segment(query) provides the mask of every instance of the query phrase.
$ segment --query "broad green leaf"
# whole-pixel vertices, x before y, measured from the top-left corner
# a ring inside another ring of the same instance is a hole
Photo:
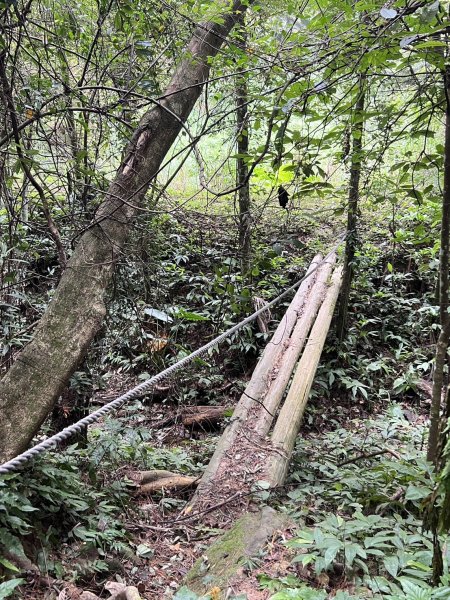
[[[207,317],[198,313],[190,312],[180,308],[180,309],[177,310],[176,314],[177,318],[183,319],[187,321],[197,322],[198,321],[208,321],[210,317]]]
[[[399,560],[397,556],[395,555],[391,555],[393,556],[386,556],[383,561],[384,566],[386,570],[391,576],[395,578],[397,576],[399,567]]]
[[[10,597],[14,590],[26,580],[23,579],[11,579],[0,584],[0,600]]]
[[[173,600],[198,600],[198,595],[190,590],[185,586],[182,586],[177,592],[173,598]]]
[[[325,569],[329,567],[342,547],[342,541],[335,539],[330,539],[331,543],[326,550],[324,555]]]
[[[405,496],[405,500],[418,500],[422,499],[426,497],[430,494],[430,489],[423,486],[415,486],[410,484],[407,489]]]
[[[358,544],[354,543],[346,543],[345,546],[345,555],[346,563],[350,566],[352,565],[358,553],[358,549],[361,548]]]
[[[1,564],[6,568],[12,571],[16,572],[20,572],[20,570],[12,563],[8,560],[0,557],[0,564]]]
[[[418,44],[414,45],[416,49],[422,49],[439,47],[446,48],[447,46],[448,45],[444,42],[438,41],[429,41],[425,42],[422,42]]]

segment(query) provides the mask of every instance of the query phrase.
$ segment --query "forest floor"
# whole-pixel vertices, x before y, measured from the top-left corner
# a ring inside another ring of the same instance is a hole
[[[257,488],[251,498],[255,505],[269,505],[289,516],[293,525],[273,536],[259,554],[249,559],[227,597],[254,600],[377,598],[412,599],[417,587],[427,592],[431,566],[430,535],[421,528],[422,503],[433,490],[434,478],[424,456],[434,335],[430,275],[420,251],[404,242],[401,247],[378,235],[373,210],[368,211],[361,223],[362,243],[350,314],[349,336],[339,346],[331,333],[317,375],[286,485],[273,493]],[[194,599],[198,596],[179,587],[189,569],[227,525],[226,517],[219,529],[201,515],[180,516],[192,491],[161,493],[147,497],[135,496],[134,473],[148,469],[167,469],[199,478],[229,417],[198,426],[183,424],[183,415],[189,406],[233,407],[245,386],[267,338],[251,327],[220,349],[149,395],[124,407],[117,415],[90,428],[87,447],[71,446],[35,465],[35,474],[17,482],[18,492],[31,500],[42,522],[27,517],[40,548],[34,559],[42,575],[76,583],[77,590],[90,590],[108,599],[105,583],[112,580],[137,586],[143,599]],[[153,290],[132,287],[131,281],[141,282],[142,274],[135,265],[123,264],[116,283],[117,295],[112,301],[104,339],[92,359],[101,375],[91,408],[105,403],[203,343],[252,310],[228,234],[229,224],[221,215],[200,215],[188,210],[157,223],[154,260],[146,276],[153,278]],[[323,205],[321,210],[305,207],[284,212],[274,208],[255,232],[255,263],[251,293],[270,299],[296,280],[315,251],[328,251],[343,224],[329,216],[336,207]],[[46,588],[42,579],[29,574],[28,585],[21,587],[23,599],[63,600],[54,585]],[[183,316],[171,325],[148,324],[138,303],[130,309],[132,297],[146,297],[145,305]],[[274,325],[285,309],[286,303],[273,313]],[[26,508],[15,513],[25,519]],[[51,490],[60,486],[58,498]],[[230,510],[228,525],[235,518]]]

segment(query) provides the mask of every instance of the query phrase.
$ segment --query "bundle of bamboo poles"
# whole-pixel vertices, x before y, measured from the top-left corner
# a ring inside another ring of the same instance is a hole
[[[192,500],[185,510],[185,514],[194,514],[197,506],[201,506],[200,515],[213,497],[216,507],[226,503],[227,491],[238,488],[245,492],[250,486],[248,474],[255,472],[256,450],[252,453],[252,448],[265,448],[267,452],[258,452],[258,457],[265,461],[263,470],[253,479],[266,480],[273,488],[284,482],[310,391],[329,329],[342,281],[342,267],[333,268],[337,256],[331,256],[324,263],[318,254],[309,267],[310,276],[301,285],[264,352],[235,410],[232,421],[225,430],[199,484]],[[231,585],[234,591],[239,588],[243,562],[256,553],[275,532],[289,527],[286,516],[266,507],[256,511],[245,512],[223,536],[216,540],[188,573],[184,581],[190,590],[205,594],[213,584],[219,592],[218,598],[226,598]],[[207,584],[203,575],[205,555],[209,562]],[[230,487],[229,480],[237,477],[242,478]],[[241,444],[244,438],[248,444]],[[279,407],[285,395],[284,403]]]
[[[190,514],[201,499],[203,507],[209,502],[205,498],[209,494],[215,502],[227,496],[227,490],[239,488],[239,479],[245,475],[246,483],[240,489],[245,493],[251,486],[246,465],[254,464],[251,439],[259,448],[262,442],[269,451],[262,460],[266,463],[256,479],[265,479],[272,487],[282,484],[286,476],[290,459],[300,427],[303,414],[331,321],[342,279],[342,269],[337,267],[332,274],[336,259],[335,253],[324,260],[318,253],[307,270],[307,276],[299,288],[262,355],[233,413],[233,417],[219,440],[212,458],[200,480],[189,482],[183,476],[180,486],[197,485],[197,489],[185,510],[185,514]],[[180,478],[174,473],[160,481],[153,481],[149,486],[145,472],[139,493],[151,493],[160,489],[177,488]],[[233,486],[229,485],[229,477],[223,477],[224,472],[234,478]],[[242,439],[251,440],[243,448]],[[278,412],[275,426],[272,425]],[[279,408],[285,394],[283,406]]]
[[[197,490],[189,506],[190,511],[201,496],[214,485],[216,500],[218,495],[217,473],[223,472],[223,462],[230,460],[233,447],[242,436],[251,436],[256,440],[266,440],[273,448],[266,466],[264,477],[273,486],[281,484],[286,476],[289,461],[301,423],[304,410],[330,325],[342,278],[342,269],[338,267],[332,273],[336,258],[334,254],[324,262],[319,254],[313,260],[307,272],[309,276],[304,280],[280,322],[271,340],[267,345],[255,369],[252,377],[235,408],[231,422],[225,430],[217,445],[215,452],[198,485]],[[270,430],[291,378],[290,388],[271,434]],[[245,462],[245,456],[240,459]]]

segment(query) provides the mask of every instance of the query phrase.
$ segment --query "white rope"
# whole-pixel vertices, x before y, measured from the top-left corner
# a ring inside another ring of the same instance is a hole
[[[48,450],[82,430],[87,426],[97,422],[100,418],[113,411],[119,409],[122,405],[148,391],[156,385],[206,352],[255,319],[297,288],[304,281],[314,273],[322,264],[326,262],[342,243],[346,234],[342,234],[335,245],[325,258],[303,277],[270,302],[237,324],[233,326],[209,342],[174,364],[115,399],[82,419],[8,461],[0,465],[0,475],[14,471],[31,459]]]

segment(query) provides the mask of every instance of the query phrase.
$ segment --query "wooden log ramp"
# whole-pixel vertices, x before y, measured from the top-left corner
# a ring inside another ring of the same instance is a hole
[[[264,547],[268,539],[278,532],[286,531],[292,525],[286,517],[267,507],[258,509],[251,499],[255,486],[275,487],[283,484],[287,474],[289,462],[301,424],[304,411],[330,326],[342,281],[342,267],[336,268],[332,274],[336,256],[332,255],[303,282],[263,354],[234,412],[232,420],[225,430],[191,501],[184,511],[184,517],[196,517],[227,529],[226,533],[214,542],[188,573],[184,582],[189,589],[199,594],[207,594],[214,590],[215,598],[227,598],[230,591],[238,592],[245,578],[242,565]],[[283,405],[276,415],[293,372],[292,382]],[[313,270],[321,261],[319,254],[312,262],[309,271]]]

